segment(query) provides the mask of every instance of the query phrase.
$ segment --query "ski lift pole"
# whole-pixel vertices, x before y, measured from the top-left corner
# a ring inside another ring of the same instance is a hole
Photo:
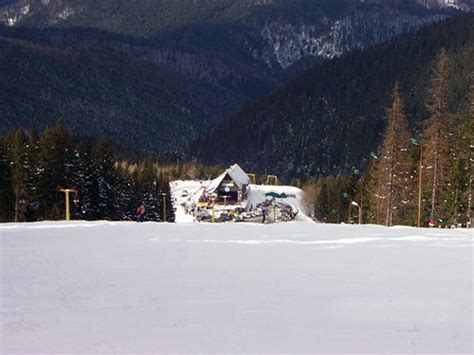
[[[68,221],[70,220],[70,193],[73,192],[78,192],[74,189],[66,189],[61,187],[60,186],[59,191],[65,193],[65,220]]]
[[[256,174],[254,173],[247,173],[247,175],[248,175],[250,179],[252,184],[256,185],[257,183]]]
[[[266,185],[270,185],[270,183],[272,180],[274,185],[278,185],[278,177],[275,175],[268,175],[266,181]]]

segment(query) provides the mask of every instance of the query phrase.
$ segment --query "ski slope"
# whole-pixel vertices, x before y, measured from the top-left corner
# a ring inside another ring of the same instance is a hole
[[[332,225],[298,222],[271,225],[253,224],[178,224],[86,222],[46,222],[30,224],[0,224],[0,272],[1,278],[0,353],[180,353],[264,352],[269,353],[333,352],[358,353],[472,353],[473,327],[473,254],[474,232],[466,230],[436,230],[395,227]]]

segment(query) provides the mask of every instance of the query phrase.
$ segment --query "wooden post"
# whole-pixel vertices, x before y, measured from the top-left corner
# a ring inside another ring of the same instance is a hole
[[[65,192],[66,206],[66,220],[69,221],[70,219],[70,190],[66,190]]]
[[[60,186],[59,191],[65,193],[65,220],[68,221],[70,220],[70,193],[72,192],[76,192],[76,190],[72,189],[65,189],[61,187]]]

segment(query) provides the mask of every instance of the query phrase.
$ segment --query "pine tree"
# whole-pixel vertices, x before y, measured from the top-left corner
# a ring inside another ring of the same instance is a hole
[[[29,133],[25,153],[25,161],[24,165],[27,172],[25,190],[26,188],[26,201],[27,205],[25,215],[26,221],[33,221],[38,219],[38,212],[40,206],[39,195],[40,178],[39,157],[39,138],[35,123],[33,120]]]
[[[23,221],[26,208],[27,187],[27,179],[28,173],[26,165],[25,167],[26,153],[26,136],[22,129],[15,129],[10,131],[6,138],[8,155],[10,160],[12,185],[15,197],[14,210],[14,221],[16,222]]]
[[[169,180],[166,180],[163,185],[162,192],[166,197],[165,202],[165,210],[161,212],[165,215],[165,222],[175,222],[175,207],[173,206],[173,202],[171,198],[171,191],[170,187]]]
[[[94,219],[100,219],[113,220],[117,219],[119,208],[117,197],[117,185],[118,183],[117,176],[114,165],[114,161],[109,142],[104,139],[100,139],[94,147],[93,154],[93,164],[96,176],[95,185],[93,208],[92,215]]]
[[[138,180],[141,193],[141,203],[144,203],[146,208],[146,212],[145,219],[151,221],[156,221],[160,220],[163,221],[162,204],[162,196],[158,193],[160,186],[158,181],[156,172],[152,160],[147,159],[141,163],[140,171],[138,176],[139,180]]]
[[[71,183],[66,173],[66,168],[70,164],[71,154],[71,137],[69,131],[64,128],[59,120],[54,128],[46,128],[42,133],[39,142],[38,151],[39,193],[38,193],[41,204],[40,209],[40,214],[42,218],[51,219],[63,219],[65,207],[63,194],[57,190],[60,187],[69,188]]]
[[[74,195],[74,207],[71,212],[74,218],[80,219],[91,220],[93,219],[94,190],[96,178],[95,170],[92,159],[92,147],[91,143],[81,142],[73,149],[72,159],[71,159],[73,168],[71,172],[70,181],[70,185],[77,191]]]
[[[366,203],[363,211],[363,215],[365,223],[376,224],[380,223],[378,219],[379,215],[379,206],[380,202],[379,193],[379,188],[378,159],[374,154],[375,159],[371,160],[368,166],[364,175],[365,186],[364,190],[365,198]]]
[[[12,185],[12,177],[9,157],[7,153],[7,148],[6,144],[4,140],[0,138],[0,222],[6,222],[14,220],[14,195]]]
[[[427,107],[430,115],[428,119],[424,121],[425,129],[423,135],[423,148],[426,154],[424,159],[425,171],[425,181],[430,190],[430,218],[433,220],[439,217],[437,209],[440,204],[440,192],[443,188],[449,168],[450,156],[450,149],[449,145],[452,132],[452,122],[453,116],[451,106],[452,95],[451,86],[452,62],[444,48],[437,55],[434,63],[431,87],[429,91],[429,100]]]
[[[459,133],[459,141],[461,142],[460,155],[460,159],[464,162],[466,175],[466,187],[464,195],[466,202],[466,224],[470,227],[472,227],[474,223],[473,189],[474,179],[474,73],[471,77],[471,83],[468,98],[468,106],[467,113],[464,117],[464,123],[460,126]]]
[[[408,152],[410,141],[410,134],[407,121],[404,110],[404,106],[398,84],[396,84],[393,90],[392,96],[393,100],[391,107],[387,109],[387,124],[383,138],[378,169],[378,177],[379,181],[378,192],[382,201],[383,208],[385,219],[385,225],[389,226],[393,225],[395,216],[401,209],[405,208],[408,201],[408,190],[410,183],[409,178],[411,174],[409,170],[411,165]]]

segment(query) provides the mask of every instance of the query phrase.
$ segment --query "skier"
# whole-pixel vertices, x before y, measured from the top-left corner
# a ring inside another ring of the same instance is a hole
[[[263,219],[262,222],[264,225],[266,222],[267,217],[268,213],[268,209],[265,207],[263,207],[262,210]]]
[[[142,204],[137,208],[136,212],[137,216],[137,221],[138,223],[143,222],[146,209],[144,204]]]

